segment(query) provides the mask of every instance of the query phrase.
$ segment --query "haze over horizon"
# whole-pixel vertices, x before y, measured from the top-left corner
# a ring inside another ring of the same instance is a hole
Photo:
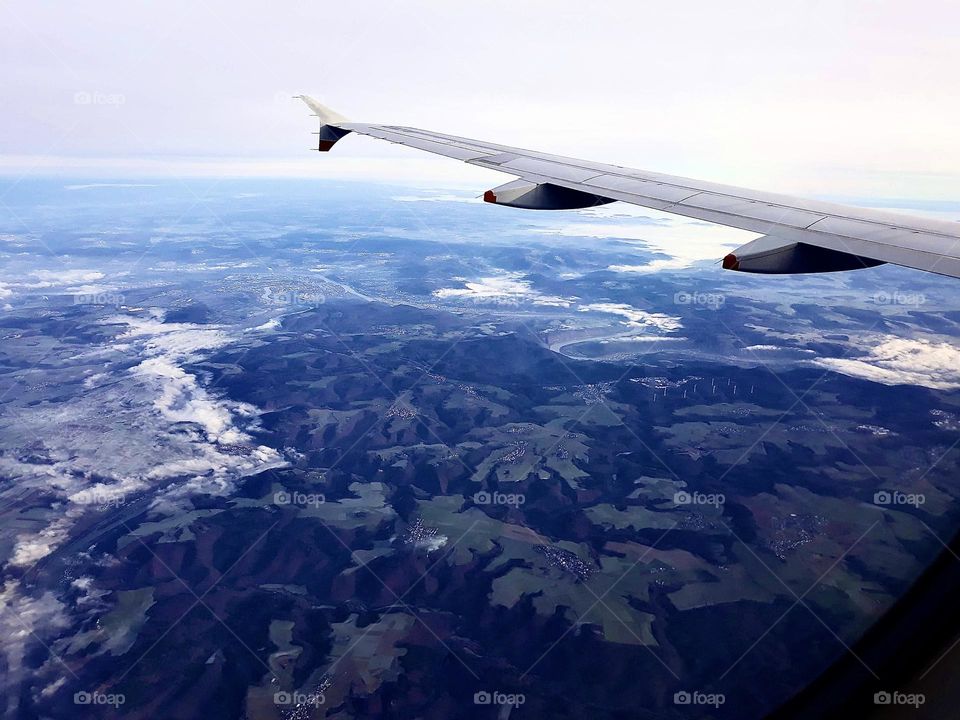
[[[939,2],[883,2],[685,3],[681,8],[613,2],[594,9],[572,2],[486,3],[466,6],[424,0],[345,6],[279,3],[269,10],[215,0],[167,3],[162,10],[110,0],[93,7],[6,3],[0,11],[7,38],[0,52],[6,70],[0,83],[8,108],[0,120],[0,173],[84,177],[287,176],[462,185],[481,191],[504,176],[353,137],[322,158],[309,151],[316,122],[292,95],[309,92],[352,119],[408,125],[636,167],[797,194],[841,197],[952,200],[960,197],[960,146],[954,133],[960,100],[951,89],[960,53],[953,36],[960,10]]]

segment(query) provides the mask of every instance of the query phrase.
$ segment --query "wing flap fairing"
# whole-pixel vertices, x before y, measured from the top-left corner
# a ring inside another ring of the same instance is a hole
[[[883,264],[883,261],[867,258],[842,251],[800,242],[787,241],[771,236],[763,236],[752,241],[725,256],[722,262],[724,269],[763,274],[791,274],[845,271],[872,267]]]
[[[595,194],[572,189],[549,183],[533,183],[521,178],[485,192],[483,198],[485,202],[523,209],[546,210],[564,210],[579,209],[612,203],[613,199],[602,197]]]

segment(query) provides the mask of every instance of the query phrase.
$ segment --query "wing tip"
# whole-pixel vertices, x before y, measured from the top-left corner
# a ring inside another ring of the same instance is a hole
[[[302,94],[294,96],[294,98],[302,100],[314,113],[319,118],[322,125],[338,125],[350,122],[346,117],[327,107],[309,95]]]

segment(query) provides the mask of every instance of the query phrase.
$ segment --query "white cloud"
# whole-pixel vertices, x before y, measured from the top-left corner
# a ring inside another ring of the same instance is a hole
[[[36,643],[38,638],[47,638],[56,634],[69,625],[65,606],[49,591],[37,596],[27,595],[18,583],[10,582],[0,587],[0,633],[4,639],[0,651],[5,658],[5,670],[1,686],[7,693],[5,712],[17,717],[17,693],[12,691],[24,680],[25,672],[34,677],[54,671],[59,677],[64,674],[58,659],[46,652],[43,667],[38,668],[28,667],[25,671],[24,660],[28,644]]]
[[[463,281],[464,288],[445,288],[434,291],[433,295],[442,299],[455,299],[470,300],[475,302],[502,305],[517,305],[524,303],[546,306],[569,307],[577,298],[567,298],[545,295],[531,287],[529,282],[521,279],[522,275],[517,272],[499,276],[483,277],[473,281]]]
[[[193,422],[202,427],[208,439],[217,442],[236,443],[250,440],[249,436],[234,427],[234,415],[252,417],[257,413],[254,407],[244,403],[236,403],[215,399],[199,386],[195,377],[164,357],[146,359],[131,371],[154,381],[158,394],[154,401],[154,405],[164,418],[173,423]]]
[[[67,539],[69,530],[73,523],[72,518],[62,517],[46,526],[38,532],[33,534],[25,534],[18,537],[9,563],[14,566],[27,566],[46,556]]]
[[[425,202],[429,203],[438,202],[452,202],[478,204],[483,202],[481,198],[472,196],[466,196],[443,193],[445,194],[422,195],[405,195],[392,197],[391,200],[398,202],[414,203]]]
[[[665,260],[661,259],[652,261],[642,265],[611,265],[606,269],[613,272],[630,273],[649,273],[667,270],[683,269],[690,266],[690,261],[678,258],[678,259]]]
[[[86,284],[67,287],[66,292],[78,295],[104,295],[110,292],[113,288],[111,286]],[[118,295],[113,298],[104,298],[105,302],[115,299],[122,302],[121,296]]]
[[[610,238],[635,242],[647,251],[668,256],[667,258],[655,258],[645,263],[629,264],[611,264],[607,269],[613,272],[632,273],[643,273],[684,269],[703,261],[719,261],[728,251],[757,238],[758,234],[721,226],[692,221],[656,211],[643,209],[643,213],[620,218],[615,222],[605,222],[591,218],[584,222],[568,222],[561,225],[544,225],[539,228],[541,232],[569,237]]]
[[[91,283],[104,278],[104,272],[86,269],[70,269],[57,271],[47,270],[37,270],[30,273],[30,277],[36,278],[38,282],[22,283],[23,287],[35,289]]]
[[[144,348],[148,355],[165,355],[177,361],[185,361],[197,357],[199,352],[219,348],[231,342],[230,336],[222,326],[212,325],[199,325],[187,323],[164,323],[157,319],[130,315],[114,318],[112,322],[118,322],[126,325],[127,329],[119,339],[138,340],[144,342]]]
[[[428,536],[417,540],[414,544],[417,549],[425,550],[429,553],[444,547],[448,542],[449,538],[444,535],[436,534],[438,535]]]
[[[282,326],[281,320],[277,318],[273,318],[264,323],[249,330],[254,331],[270,331],[278,329]]]
[[[61,271],[39,270],[32,272],[31,275],[40,279],[58,284],[64,284],[82,282],[90,282],[104,278],[104,274],[100,271],[80,269],[73,269]]]
[[[64,188],[71,191],[92,189],[111,188],[151,188],[158,187],[156,184],[140,183],[100,182],[102,183],[76,184],[65,185]]]
[[[648,343],[670,341],[680,341],[685,339],[681,337],[677,337],[654,335],[627,335],[625,336],[617,336],[613,338],[605,339],[599,341],[600,344],[606,344],[626,342]]]
[[[92,349],[88,356],[103,357],[102,371],[87,378],[82,390],[49,404],[10,407],[0,421],[0,431],[13,446],[26,446],[44,438],[37,452],[42,460],[21,459],[13,454],[0,457],[0,473],[25,492],[32,489],[54,501],[55,519],[16,536],[10,563],[26,566],[51,553],[68,538],[73,525],[83,514],[116,507],[157,486],[166,487],[155,508],[165,509],[194,493],[229,493],[241,477],[286,463],[280,453],[255,441],[259,409],[204,388],[198,379],[182,365],[232,341],[225,328],[182,323],[164,324],[154,318],[116,317],[107,325],[126,324],[118,336],[126,341]],[[51,425],[63,430],[51,435]],[[130,367],[130,359],[140,360]]]
[[[747,352],[781,352],[804,353],[813,354],[814,351],[804,348],[790,347],[765,344],[759,344],[757,345],[746,346],[742,349]]]
[[[844,374],[890,385],[904,384],[924,386],[936,389],[960,389],[960,349],[946,342],[936,342],[920,339],[888,338],[872,342],[865,342],[861,344],[870,348],[866,355],[854,359],[834,358],[824,358],[813,361],[817,365]]]
[[[660,313],[650,313],[626,304],[614,303],[593,303],[579,307],[579,312],[598,312],[617,315],[627,319],[625,325],[636,328],[652,328],[664,332],[673,332],[682,328],[681,318]]]

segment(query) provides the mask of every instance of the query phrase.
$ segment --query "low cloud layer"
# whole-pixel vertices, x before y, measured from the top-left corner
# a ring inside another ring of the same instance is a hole
[[[943,390],[960,389],[960,349],[948,343],[917,339],[887,338],[873,345],[865,355],[854,359],[836,358],[824,358],[813,361],[820,366],[847,375],[890,385],[916,385]]]
[[[577,299],[552,296],[541,293],[532,287],[528,281],[521,279],[522,275],[514,273],[498,276],[484,277],[471,281],[463,281],[463,288],[443,288],[432,293],[440,299],[449,299],[470,300],[479,303],[502,305],[518,305],[522,303],[550,306],[568,307]]]
[[[67,539],[74,524],[85,513],[126,502],[143,493],[156,490],[153,508],[161,513],[196,493],[230,493],[239,477],[285,464],[280,453],[256,442],[259,409],[203,386],[185,365],[233,341],[232,335],[224,327],[162,322],[160,318],[123,316],[109,320],[107,325],[124,327],[112,345],[92,348],[88,356],[108,358],[106,372],[89,375],[75,393],[64,396],[58,403],[11,408],[0,428],[13,444],[32,447],[31,452],[0,457],[0,472],[22,489],[31,488],[48,496],[61,515],[37,530],[17,534],[9,562],[15,566],[28,566],[51,553]],[[58,434],[43,432],[53,424],[65,431]],[[130,358],[140,361],[130,367]]]
[[[584,221],[567,222],[561,225],[547,225],[540,228],[541,232],[569,237],[620,239],[637,244],[638,249],[667,257],[655,257],[644,262],[611,264],[607,269],[612,272],[638,274],[685,269],[704,261],[718,261],[729,251],[759,236],[754,233],[690,220],[651,210],[629,206],[625,212],[617,204],[618,214],[588,218]]]
[[[626,304],[614,303],[592,303],[578,308],[582,312],[598,312],[617,315],[625,319],[624,324],[632,328],[654,329],[663,332],[674,332],[682,327],[680,318],[661,313],[651,313]]]

